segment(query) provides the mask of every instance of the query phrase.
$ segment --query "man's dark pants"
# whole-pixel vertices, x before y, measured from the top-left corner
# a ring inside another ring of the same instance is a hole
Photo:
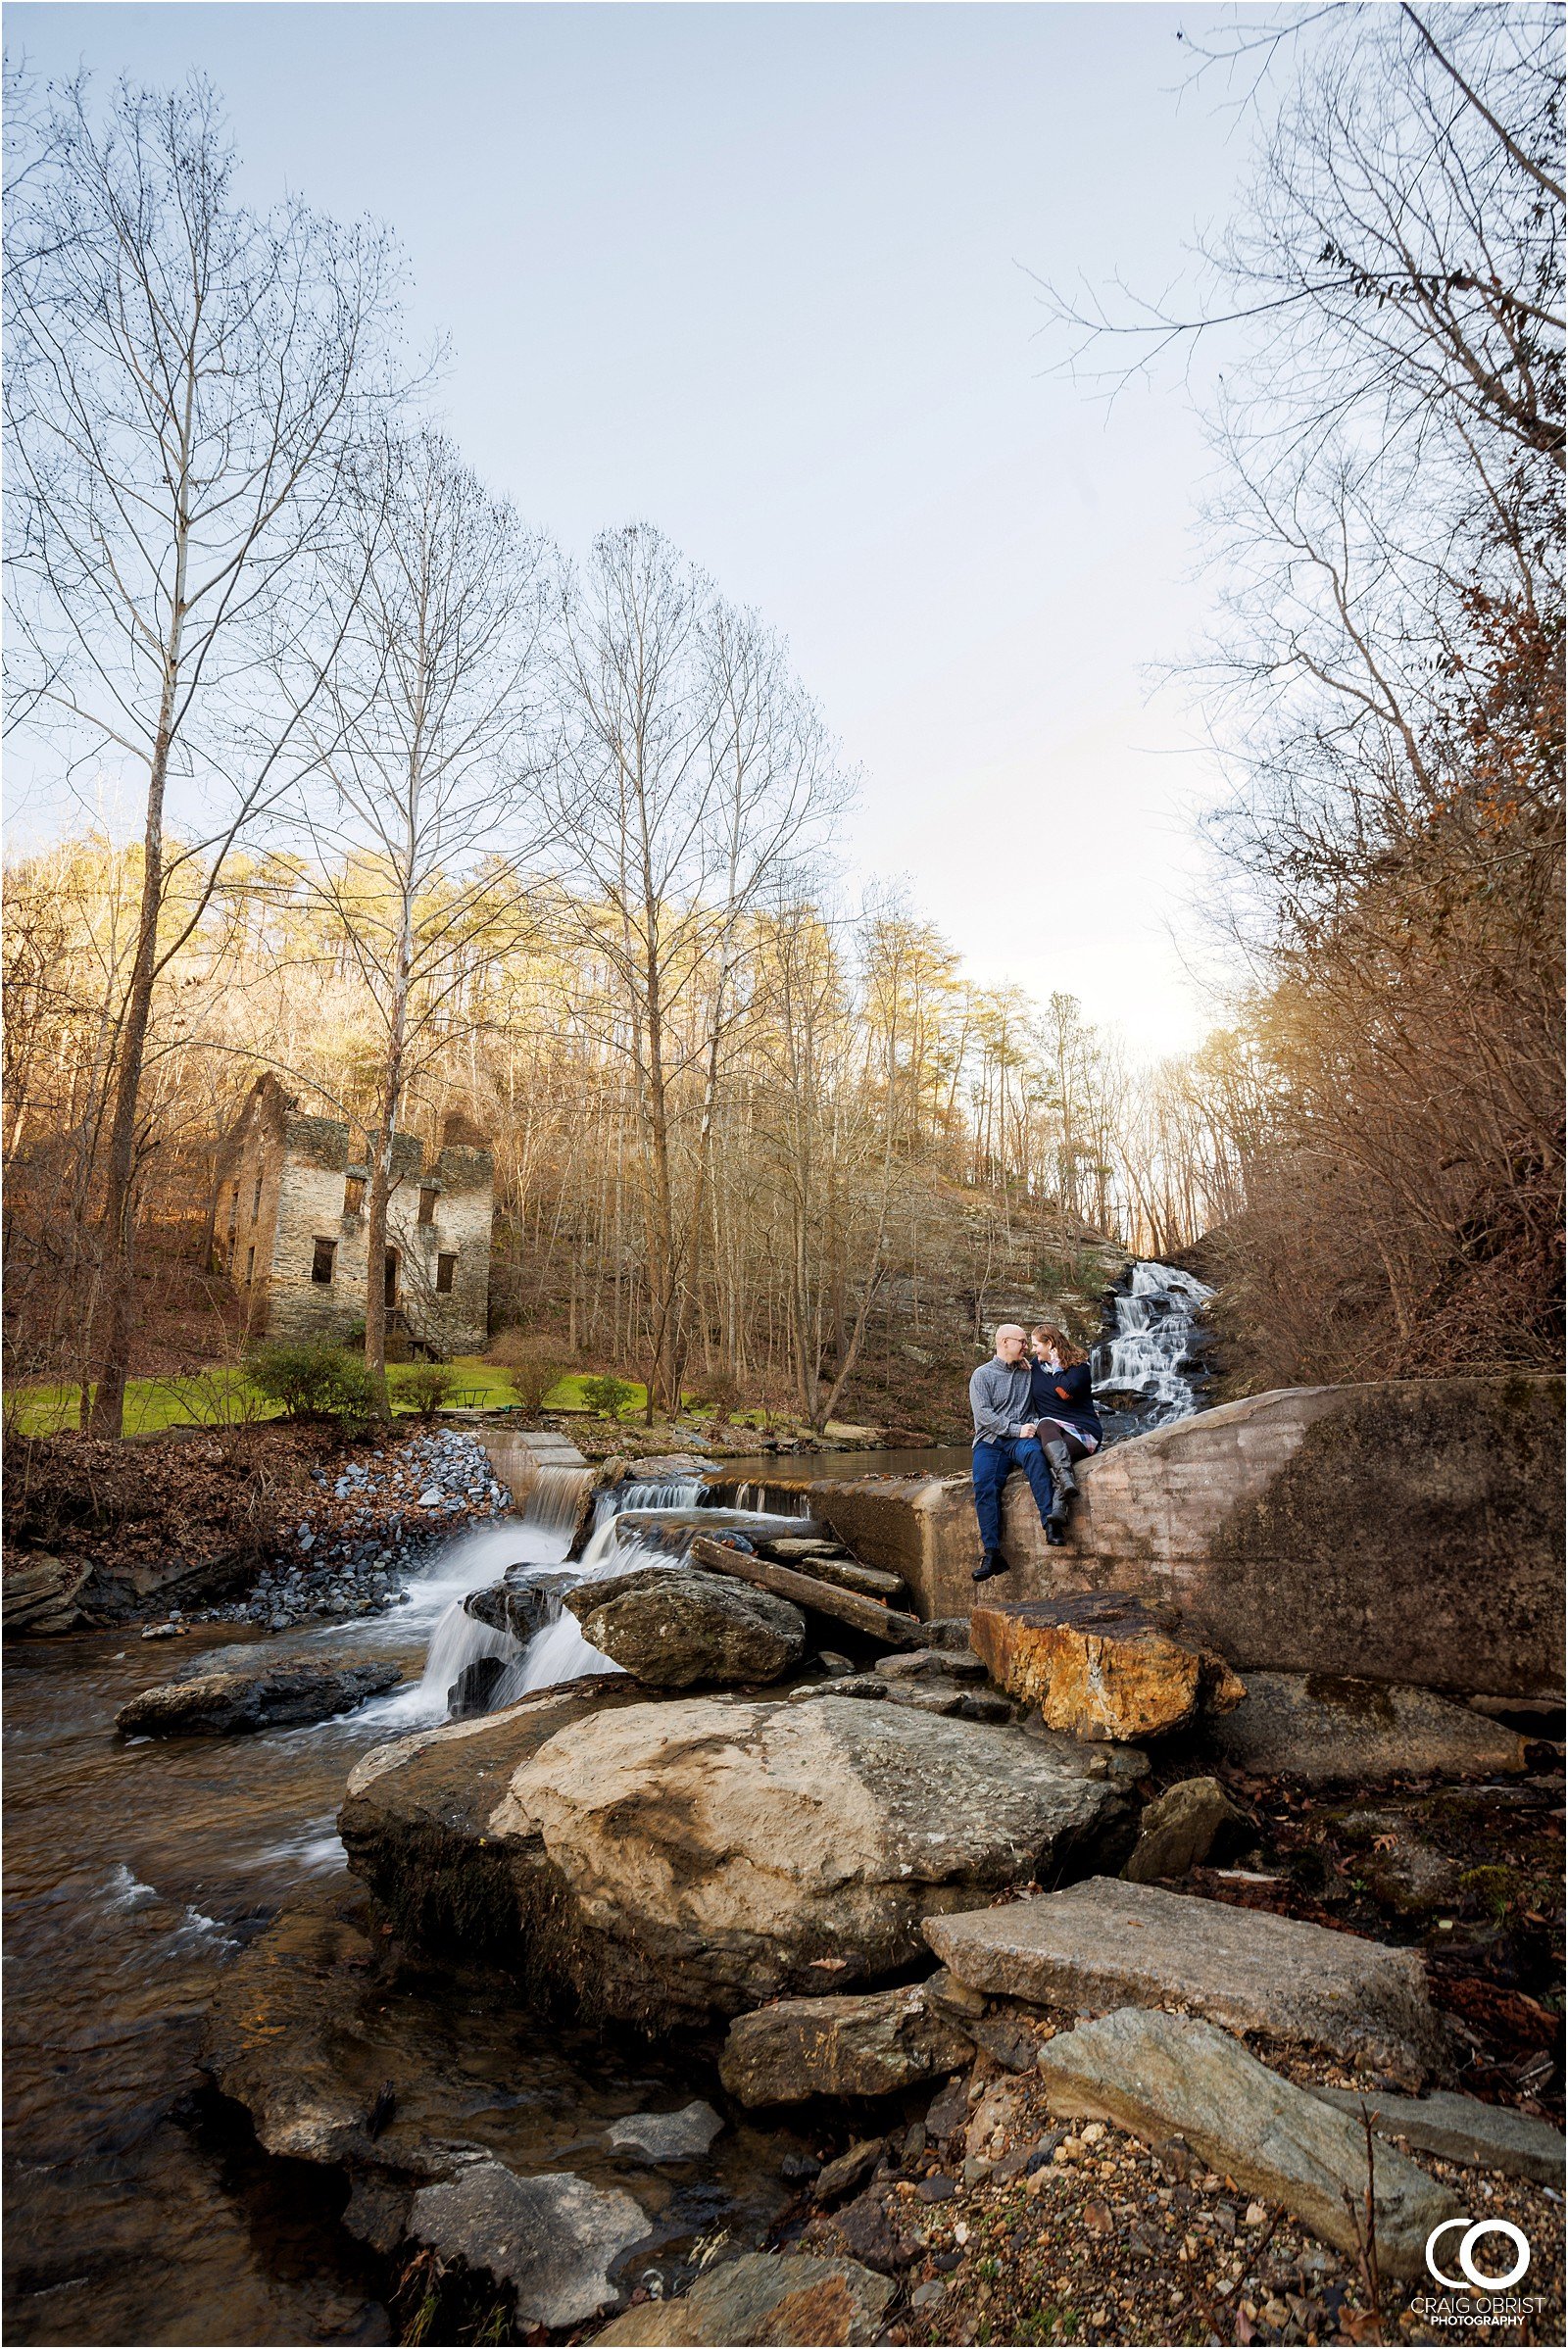
[[[983,1547],[988,1553],[1002,1547],[1002,1496],[1010,1470],[1018,1468],[1027,1476],[1043,1524],[1052,1506],[1054,1490],[1050,1469],[1038,1440],[1009,1440],[977,1443],[971,1455],[975,1506]]]

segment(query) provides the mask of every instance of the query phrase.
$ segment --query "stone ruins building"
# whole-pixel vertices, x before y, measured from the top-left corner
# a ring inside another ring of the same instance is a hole
[[[270,1074],[259,1079],[220,1152],[211,1233],[213,1256],[247,1299],[246,1334],[281,1340],[343,1338],[363,1328],[368,1277],[367,1206],[368,1167],[351,1157],[349,1125],[306,1112]],[[441,1149],[428,1170],[418,1138],[396,1136],[384,1268],[389,1351],[421,1350],[441,1359],[480,1350],[486,1343],[493,1200],[493,1157],[484,1138],[461,1112],[444,1120]]]

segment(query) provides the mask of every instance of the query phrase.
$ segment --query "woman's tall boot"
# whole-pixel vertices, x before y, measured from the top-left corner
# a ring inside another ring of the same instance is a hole
[[[1071,1455],[1065,1441],[1057,1439],[1044,1442],[1043,1448],[1053,1479],[1053,1500],[1047,1523],[1064,1527],[1067,1520],[1070,1502],[1077,1494],[1079,1490],[1074,1473]]]

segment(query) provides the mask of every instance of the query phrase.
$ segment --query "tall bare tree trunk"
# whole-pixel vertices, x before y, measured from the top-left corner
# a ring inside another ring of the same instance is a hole
[[[131,1322],[132,1245],[131,1220],[136,1125],[157,963],[158,933],[164,892],[163,814],[179,658],[185,561],[183,533],[177,556],[173,621],[166,653],[164,692],[148,786],[137,938],[121,1033],[106,1167],[102,1279],[106,1318],[98,1380],[88,1422],[93,1434],[118,1439],[122,1435]]]

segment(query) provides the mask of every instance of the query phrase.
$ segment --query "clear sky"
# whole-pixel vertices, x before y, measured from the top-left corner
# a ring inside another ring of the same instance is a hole
[[[1207,461],[1182,391],[1169,383],[1105,407],[1052,373],[1031,271],[1162,288],[1180,269],[1195,226],[1224,215],[1246,158],[1229,117],[1183,87],[1179,8],[1136,5],[34,5],[13,0],[6,37],[44,77],[77,69],[163,83],[198,66],[226,93],[251,197],[264,202],[290,184],[321,208],[389,220],[413,258],[416,326],[454,341],[442,405],[470,462],[570,551],[626,518],[652,519],[779,628],[865,785],[843,845],[854,874],[902,882],[984,979],[1071,992],[1143,1052],[1182,1048],[1209,1024],[1181,954],[1200,869],[1191,821],[1217,782],[1176,696],[1151,695],[1150,666],[1179,655],[1203,622],[1192,517]]]

